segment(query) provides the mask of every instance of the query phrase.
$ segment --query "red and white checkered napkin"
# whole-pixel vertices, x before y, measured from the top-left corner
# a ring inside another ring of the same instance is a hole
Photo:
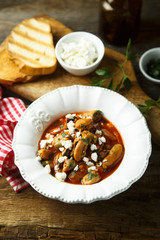
[[[0,86],[0,175],[4,176],[16,192],[17,192],[30,185],[28,183],[24,181],[24,180],[20,174],[19,170],[15,164],[14,161],[14,154],[12,148],[13,131],[21,115],[25,110],[26,109],[24,104],[20,99],[14,98],[11,97],[2,99],[2,91]]]

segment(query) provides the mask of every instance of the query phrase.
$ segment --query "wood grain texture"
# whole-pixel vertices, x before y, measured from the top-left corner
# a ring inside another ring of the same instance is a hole
[[[15,193],[4,178],[0,176],[0,240],[34,239],[77,240],[160,240],[160,189],[159,185],[160,181],[160,148],[153,143],[153,150],[147,170],[141,179],[134,184],[125,192],[107,201],[97,202],[88,205],[80,204],[69,205],[61,202],[45,198],[36,192],[30,187],[17,194]],[[2,42],[14,26],[24,19],[31,17],[37,14],[47,14],[61,22],[74,31],[83,30],[99,35],[98,27],[99,23],[98,18],[98,12],[99,0],[37,0],[4,0],[0,0],[0,42]],[[140,55],[146,50],[160,45],[160,14],[160,0],[144,0],[143,3],[141,27],[139,34],[136,40],[132,45],[132,49],[138,51],[138,58],[132,63],[138,84],[149,97],[155,98],[160,95],[160,87],[147,83],[139,71],[138,62]],[[105,42],[106,49],[111,49],[125,54],[126,47],[120,47],[112,46]],[[3,87],[3,96],[19,96],[8,90]],[[29,102],[23,98],[24,102]]]

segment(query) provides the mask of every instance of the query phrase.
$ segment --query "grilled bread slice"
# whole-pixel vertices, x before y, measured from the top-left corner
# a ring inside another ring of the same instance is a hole
[[[19,71],[19,69],[17,65],[9,59],[9,57],[6,48],[6,39],[0,46],[0,79],[0,83],[8,85],[11,85],[16,82],[22,82],[29,81],[35,79],[35,76],[32,76]]]
[[[32,75],[44,75],[53,73],[55,71],[57,64],[57,59],[56,59],[54,46],[52,33],[51,32],[51,28],[50,24],[46,21],[42,19],[38,18],[31,18],[23,21],[14,28],[8,38],[7,47],[8,53],[10,58],[19,68],[23,72]]]

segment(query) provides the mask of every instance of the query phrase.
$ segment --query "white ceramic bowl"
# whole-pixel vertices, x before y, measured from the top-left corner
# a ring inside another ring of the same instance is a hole
[[[156,59],[154,60],[160,59],[160,47],[156,47],[158,48],[154,48],[149,50],[145,52],[144,53],[141,57],[139,63],[139,67],[142,73],[145,77],[148,80],[153,83],[160,84],[160,80],[157,79],[152,77],[151,76],[147,74],[147,65],[151,60]]]
[[[105,50],[104,45],[100,39],[96,36],[90,33],[86,32],[74,32],[70,33],[61,38],[57,43],[55,49],[56,56],[59,63],[65,70],[74,75],[79,76],[83,76],[88,74],[92,72],[97,68],[101,61],[104,55]],[[63,61],[61,57],[62,49],[62,43],[78,42],[80,38],[85,38],[83,39],[88,40],[93,43],[98,53],[98,57],[97,60],[90,65],[83,67],[79,68],[70,66]]]
[[[57,199],[69,203],[88,203],[100,200],[106,200],[126,190],[136,181],[141,177],[146,170],[151,152],[151,136],[144,118],[138,109],[134,105],[121,95],[115,92],[103,88],[77,85],[75,86],[60,88],[46,94],[35,101],[29,106],[23,114],[14,131],[13,148],[15,155],[15,162],[19,169],[22,176],[36,191],[45,196],[52,199]],[[44,130],[56,119],[65,114],[77,111],[85,111],[94,110],[96,109],[103,111],[105,117],[111,121],[118,129],[123,139],[125,148],[125,155],[119,167],[112,175],[96,184],[90,185],[76,185],[58,181],[56,178],[45,172],[45,170],[39,161],[36,160],[36,155],[38,147],[38,142]]]

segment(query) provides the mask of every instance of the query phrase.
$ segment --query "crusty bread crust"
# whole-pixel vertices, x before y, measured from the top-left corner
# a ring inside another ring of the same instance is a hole
[[[20,71],[19,70],[18,66],[13,62],[10,60],[5,46],[6,46],[6,39],[0,46],[0,79],[0,83],[8,85],[11,85],[16,82],[21,82],[30,81],[34,79],[35,79],[35,77],[24,73]]]
[[[45,20],[41,18],[32,18],[23,21],[19,24],[12,30],[10,35],[7,41],[7,49],[10,60],[14,62],[18,67],[20,71],[32,76],[40,75],[44,75],[53,73],[56,69],[57,65],[57,60],[55,55],[55,51],[53,41],[53,37],[51,31],[51,27],[49,23]]]

